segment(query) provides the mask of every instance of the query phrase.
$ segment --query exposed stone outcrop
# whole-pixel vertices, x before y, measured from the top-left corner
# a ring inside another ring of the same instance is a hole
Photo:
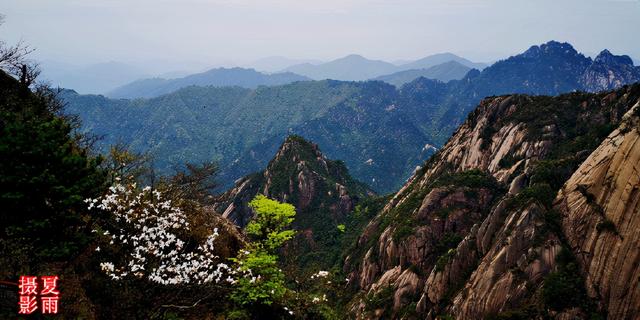
[[[618,88],[625,84],[632,83],[640,81],[640,67],[634,66],[632,59],[627,55],[617,56],[612,54],[607,50],[603,50],[594,60],[592,64],[585,70],[580,79],[581,86],[586,90],[592,92],[596,92]]]
[[[589,157],[573,175],[559,193],[556,199],[556,207],[562,214],[562,226],[568,242],[573,250],[581,266],[586,278],[586,287],[589,295],[600,302],[600,307],[607,311],[610,319],[628,319],[640,317],[640,144],[640,105],[636,104],[634,108],[627,113],[622,123]]]
[[[631,110],[640,98],[640,84],[609,93],[595,94],[574,93],[558,97],[501,96],[485,99],[439,152],[414,174],[364,230],[357,245],[366,247],[361,257],[355,253],[345,259],[344,270],[366,295],[382,294],[392,287],[387,310],[367,310],[363,295],[357,295],[350,307],[356,317],[370,319],[405,318],[433,318],[446,314],[458,319],[478,319],[510,312],[523,312],[525,306],[530,306],[528,317],[540,317],[543,313],[555,319],[587,319],[589,312],[602,312],[612,319],[639,318],[640,284],[636,276],[640,273],[640,215],[640,180],[639,176],[640,150],[637,116],[639,107]],[[586,310],[588,303],[556,310],[546,305],[542,296],[546,277],[562,268],[556,258],[564,247],[571,247],[580,265],[587,292],[600,305],[598,310]],[[407,314],[407,308],[412,305],[416,307]],[[407,271],[413,276],[401,278]],[[561,221],[555,210],[562,213]]]
[[[245,226],[250,220],[253,214],[246,204],[259,193],[272,198],[291,203],[295,206],[299,213],[303,214],[312,207],[325,209],[331,214],[327,218],[336,221],[343,219],[353,208],[357,200],[373,193],[369,188],[351,178],[343,164],[339,162],[328,160],[320,151],[317,145],[306,141],[300,137],[290,136],[282,145],[267,167],[265,171],[247,176],[237,181],[235,186],[219,197],[212,208],[241,227]]]
[[[450,310],[455,317],[461,319],[472,319],[477,315],[487,315],[499,313],[520,305],[527,299],[531,298],[531,289],[539,287],[545,275],[552,271],[555,265],[555,258],[561,247],[560,243],[556,236],[545,231],[544,210],[535,203],[522,210],[517,210],[511,213],[506,217],[504,226],[495,234],[493,244],[490,250],[486,253],[480,252],[483,257],[463,289],[452,300]]]
[[[281,255],[284,270],[294,276],[307,271],[309,267],[326,269],[332,266],[334,257],[324,257],[330,254],[331,239],[340,236],[338,225],[344,223],[348,214],[352,212],[356,204],[362,199],[373,194],[368,187],[352,178],[342,162],[329,160],[320,151],[317,145],[307,141],[298,136],[290,136],[284,142],[265,170],[238,180],[234,187],[219,197],[212,207],[218,213],[232,221],[241,228],[245,227],[253,217],[253,213],[248,204],[258,193],[274,199],[292,204],[296,207],[297,214],[292,225],[297,231],[295,239],[286,243]]]

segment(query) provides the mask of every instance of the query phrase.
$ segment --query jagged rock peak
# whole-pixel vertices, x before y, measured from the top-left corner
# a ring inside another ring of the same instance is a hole
[[[287,160],[297,161],[295,162],[304,161],[318,161],[326,164],[326,157],[321,152],[317,144],[307,141],[303,137],[296,135],[290,135],[285,140],[269,165],[270,167],[276,162]]]
[[[248,176],[237,181],[236,185],[219,197],[213,205],[213,209],[243,229],[250,221],[254,214],[247,204],[258,194],[262,194],[270,198],[295,205],[297,213],[292,227],[297,231],[297,236],[283,248],[284,269],[305,271],[309,268],[330,268],[333,258],[329,254],[334,235],[339,231],[338,226],[344,223],[359,201],[374,194],[367,186],[353,179],[342,162],[328,159],[321,153],[317,145],[299,136],[288,136],[265,170]]]
[[[543,44],[531,46],[531,47],[521,55],[528,58],[535,58],[540,57],[546,55],[566,55],[575,56],[580,55],[574,48],[571,44],[564,42],[552,41]]]
[[[594,60],[595,63],[599,63],[615,65],[626,65],[633,66],[633,61],[629,56],[625,55],[616,55],[612,54],[608,49],[603,49]]]
[[[246,205],[255,195],[260,193],[272,198],[293,204],[303,216],[308,209],[323,207],[336,222],[349,213],[357,200],[374,193],[367,186],[353,179],[350,175],[344,163],[327,159],[321,152],[317,144],[308,141],[300,136],[293,135],[287,137],[265,170],[245,177],[238,180],[233,188],[221,195],[214,206],[215,210],[241,227],[245,226],[252,217],[252,212]]]

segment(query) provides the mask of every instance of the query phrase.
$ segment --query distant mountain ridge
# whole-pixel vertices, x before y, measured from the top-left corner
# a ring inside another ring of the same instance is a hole
[[[400,65],[399,69],[403,70],[418,69],[427,69],[431,67],[452,61],[456,62],[467,67],[471,69],[475,69],[482,70],[489,65],[485,63],[481,63],[473,62],[469,60],[451,53],[441,53],[432,55],[407,63]]]
[[[306,81],[311,79],[290,72],[267,74],[259,72],[253,69],[236,68],[218,68],[209,70],[205,72],[189,75],[181,78],[171,79],[154,78],[137,80],[133,82],[117,88],[107,93],[107,96],[114,98],[150,98],[173,92],[188,86],[214,86],[218,87],[229,86],[237,86],[247,88],[255,88],[261,85],[269,86],[286,84],[297,81]]]
[[[607,90],[622,86],[623,84],[635,82],[640,78],[640,67],[635,67],[633,61],[630,57],[625,55],[617,56],[605,49],[596,57],[591,65],[584,71],[580,81],[581,85],[591,91],[600,91]]]
[[[601,59],[592,60],[578,53],[570,45],[552,41],[529,49],[525,53],[502,60],[481,71],[472,70],[463,79],[447,82],[419,78],[398,88],[379,81],[355,82],[331,81],[308,81],[255,89],[202,87],[188,87],[159,98],[143,100],[116,100],[98,96],[67,93],[64,97],[68,104],[67,112],[80,115],[84,129],[105,137],[101,144],[106,145],[120,141],[131,141],[131,148],[152,152],[160,169],[168,170],[172,163],[216,159],[221,166],[220,179],[223,186],[230,186],[236,179],[265,167],[283,139],[290,134],[297,134],[322,146],[327,157],[344,160],[354,178],[366,183],[379,193],[395,190],[410,176],[415,168],[445,142],[483,97],[515,93],[550,95],[574,91],[594,91],[640,81],[640,68],[628,65],[628,59],[603,53]]]
[[[451,61],[440,64],[423,69],[412,69],[398,72],[382,76],[372,79],[386,82],[398,87],[410,82],[420,77],[437,80],[445,82],[461,79],[472,69],[455,61],[451,60]]]
[[[354,54],[325,63],[312,60],[295,60],[282,57],[271,57],[258,60],[252,64],[268,73],[249,68],[234,67],[230,68],[215,68],[204,72],[168,79],[160,77],[138,79],[115,88],[111,87],[108,91],[93,90],[89,93],[106,92],[105,95],[112,98],[151,98],[170,93],[191,85],[202,86],[238,86],[251,89],[261,85],[269,86],[280,85],[298,81],[330,79],[348,81],[362,81],[384,76],[382,80],[395,85],[400,85],[411,81],[421,76],[446,82],[450,80],[461,79],[469,68],[476,68],[481,69],[485,65],[476,63],[449,53],[444,53],[427,57],[399,66],[379,60],[370,60]],[[74,83],[78,88],[83,89],[83,85]],[[120,82],[112,80],[114,86]],[[306,61],[295,65],[294,62]],[[70,89],[75,86],[65,86]],[[130,76],[125,79],[132,80]],[[427,71],[422,69],[432,69]]]
[[[329,79],[347,81],[363,81],[403,71],[427,69],[453,61],[469,68],[482,69],[487,65],[480,63],[475,63],[463,58],[450,53],[443,53],[433,55],[414,61],[398,65],[379,60],[371,60],[359,55],[353,54],[328,62],[317,64],[305,63],[291,66],[283,70],[288,71],[303,75],[315,80],[320,80]],[[439,80],[446,81],[446,79],[437,79]],[[462,77],[456,77],[457,80]]]
[[[314,65],[309,63],[292,66],[284,70],[303,75],[315,80],[331,79],[349,81],[363,81],[384,74],[392,73],[397,70],[396,66],[390,63],[379,60],[370,60],[359,55],[353,54],[345,57],[317,65]]]
[[[291,66],[305,63],[318,64],[322,63],[322,60],[310,59],[293,59],[281,56],[271,56],[269,57],[261,58],[246,65],[245,67],[250,68],[256,69],[258,71],[271,73],[278,72],[287,68]]]
[[[52,61],[42,61],[42,73],[40,78],[50,82],[52,86],[57,87],[70,88],[75,90],[84,94],[95,94],[107,92],[116,88],[124,83],[149,76],[149,72],[141,69],[136,66],[114,61],[83,66],[78,66]]]

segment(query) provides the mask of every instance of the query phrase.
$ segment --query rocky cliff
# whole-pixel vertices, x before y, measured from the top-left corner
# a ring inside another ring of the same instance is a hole
[[[605,310],[611,319],[622,319],[640,316],[640,238],[639,234],[640,228],[640,107],[638,102],[625,116],[621,125],[607,137],[571,177],[557,195],[555,206],[562,216],[562,229],[586,279],[585,283],[588,295],[598,301],[601,309]]]
[[[613,55],[609,51],[605,49],[596,57],[591,65],[585,70],[580,78],[580,83],[584,90],[592,92],[596,92],[618,88],[625,84],[632,83],[640,81],[640,67],[634,66],[632,59],[628,56],[624,55],[620,56]]]
[[[476,108],[443,148],[420,168],[369,224],[358,239],[356,249],[345,259],[343,269],[357,293],[349,306],[354,317],[367,319],[452,317],[458,319],[526,319],[533,318],[580,319],[600,315],[615,319],[639,318],[638,241],[638,209],[640,184],[637,165],[640,155],[638,140],[637,104],[640,98],[640,84],[599,94],[575,93],[555,97],[512,95],[487,98]]]
[[[341,231],[337,228],[360,200],[374,194],[367,186],[353,179],[342,162],[329,160],[321,152],[318,146],[298,136],[288,136],[264,171],[247,176],[237,181],[234,187],[219,197],[214,205],[213,209],[239,226],[244,227],[251,220],[253,213],[247,204],[259,193],[268,197],[293,204],[298,211],[293,226],[298,232],[297,240],[287,245],[287,254],[283,255],[286,263],[304,268],[309,261],[307,255],[313,251],[320,264],[330,266],[332,257],[328,257],[331,245]]]

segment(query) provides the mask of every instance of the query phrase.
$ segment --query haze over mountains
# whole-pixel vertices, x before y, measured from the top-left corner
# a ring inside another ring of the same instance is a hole
[[[452,60],[452,61],[447,62],[422,69],[413,69],[397,72],[387,75],[380,76],[372,79],[386,82],[392,84],[397,87],[399,87],[420,77],[438,80],[445,82],[461,79],[472,69],[458,62]]]
[[[320,60],[314,59],[293,59],[281,56],[273,56],[269,57],[263,58],[248,64],[243,67],[256,69],[257,71],[270,73],[279,72],[291,66],[295,65],[308,63],[313,64],[319,64],[324,63]]]
[[[252,69],[236,68],[215,68],[204,72],[173,79],[165,79],[160,77],[137,80],[114,89],[105,94],[112,98],[153,98],[191,85],[220,87],[229,86],[239,86],[245,88],[255,88],[261,85],[271,86],[290,83],[298,81],[329,79],[347,81],[380,80],[398,86],[411,81],[421,76],[446,82],[452,80],[461,79],[472,68],[481,69],[485,64],[475,63],[449,53],[430,56],[397,66],[383,61],[370,60],[358,55],[352,55],[325,63],[315,63],[307,62],[287,67],[276,73],[263,73]],[[262,65],[263,69],[277,70],[277,66],[282,66],[301,60],[293,60],[281,57],[272,57],[257,61],[255,64]]]
[[[388,62],[377,60],[371,60],[359,55],[349,55],[345,57],[321,64],[312,64],[308,63],[291,66],[284,70],[289,71],[317,80],[329,79],[351,81],[359,81],[366,80],[402,71],[414,69],[427,69],[437,65],[453,61],[470,68],[482,69],[487,66],[485,64],[475,63],[450,53],[443,53],[426,57],[415,61],[397,65]]]
[[[41,66],[42,72],[41,79],[48,81],[53,87],[72,88],[79,92],[91,94],[96,94],[105,93],[125,83],[151,76],[148,71],[136,66],[114,61],[83,66],[74,65],[52,61],[42,61]]]
[[[64,99],[69,103],[67,112],[80,115],[85,130],[105,137],[103,143],[107,145],[120,141],[128,141],[135,150],[152,152],[160,169],[168,170],[172,163],[216,159],[221,167],[221,181],[226,187],[238,178],[262,168],[287,135],[296,133],[321,145],[325,154],[330,158],[344,160],[352,175],[380,192],[394,190],[403,183],[416,167],[444,143],[449,136],[483,97],[511,93],[522,93],[552,95],[579,90],[586,91],[602,91],[640,80],[640,68],[632,65],[627,56],[615,56],[605,50],[593,60],[577,52],[570,44],[553,42],[533,47],[523,53],[498,62],[482,71],[471,71],[463,79],[444,82],[420,78],[397,88],[382,82],[305,81],[279,86],[244,89],[236,87],[189,87],[154,99],[134,100],[114,100],[99,96],[83,95],[67,92]]]
[[[228,67],[210,68],[206,71],[193,73],[186,70],[207,70],[196,66],[195,62],[184,62],[182,69],[158,71],[162,63],[156,62],[142,66],[114,61],[88,65],[73,65],[50,60],[43,61],[42,66],[43,73],[41,79],[46,80],[55,87],[68,88],[84,94],[105,94],[109,96],[126,98],[151,97],[170,92],[189,85],[238,86],[249,88],[254,88],[259,85],[275,85],[311,79],[318,80],[324,79],[345,80],[366,80],[412,69],[417,70],[400,76],[403,80],[393,82],[398,83],[407,82],[409,75],[419,75],[443,81],[463,78],[462,70],[459,66],[447,65],[441,66],[442,70],[426,72],[421,71],[437,65],[455,61],[470,68],[481,69],[487,65],[472,62],[452,54],[446,53],[429,56],[415,61],[404,61],[397,64],[392,64],[387,62],[370,60],[357,55],[352,55],[325,63],[319,60],[307,59],[292,59],[276,56],[264,58],[239,67],[232,66]],[[291,71],[299,76],[290,75]]]
[[[237,86],[245,88],[255,88],[258,86],[269,86],[287,84],[293,82],[310,80],[309,78],[288,72],[269,74],[265,74],[258,72],[253,69],[233,68],[217,68],[205,72],[174,79],[155,78],[138,80],[123,86],[117,88],[107,93],[108,96],[114,98],[150,98],[173,92],[179,89],[189,86],[214,86],[218,87],[233,86]]]

